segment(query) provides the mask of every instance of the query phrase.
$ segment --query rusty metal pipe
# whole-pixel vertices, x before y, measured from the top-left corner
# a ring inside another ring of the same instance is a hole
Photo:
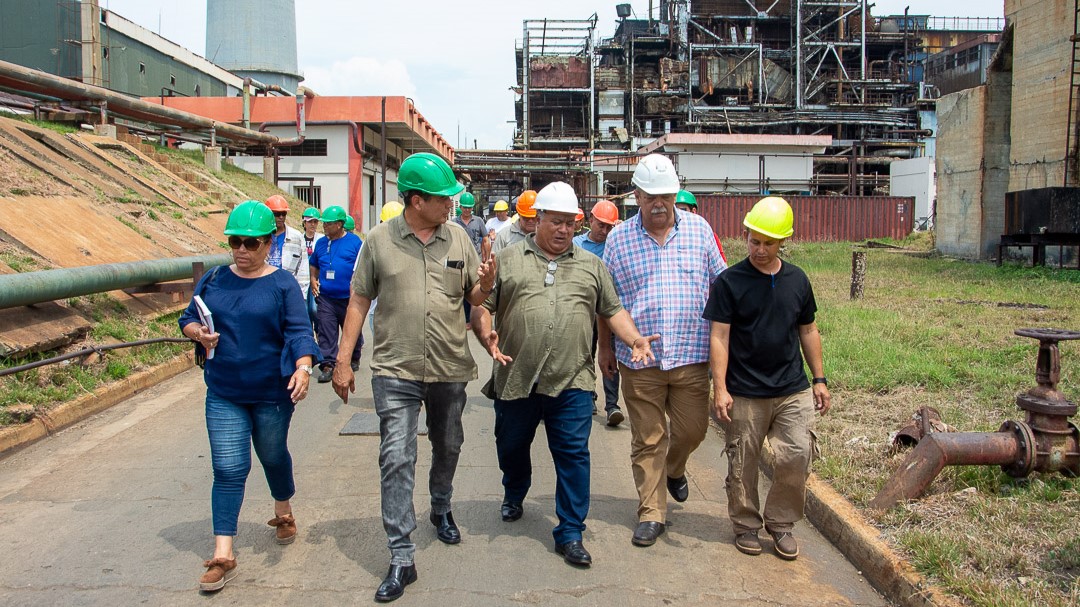
[[[109,113],[157,124],[166,124],[192,129],[215,129],[219,136],[235,141],[251,144],[277,145],[278,138],[268,134],[246,129],[122,94],[104,88],[82,83],[0,60],[0,85],[16,90],[49,95],[73,101],[107,102]]]
[[[991,433],[932,433],[921,440],[917,446],[869,504],[871,508],[888,509],[900,501],[918,498],[946,465],[1008,465],[1016,462],[1022,455],[1021,447],[1016,435],[1010,432],[995,432]]]

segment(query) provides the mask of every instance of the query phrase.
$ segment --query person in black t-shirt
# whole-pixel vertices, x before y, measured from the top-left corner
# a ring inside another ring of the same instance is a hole
[[[811,430],[814,411],[826,415],[831,399],[824,373],[820,336],[815,322],[816,304],[809,279],[801,269],[778,258],[781,245],[793,232],[793,213],[785,199],[768,196],[757,203],[743,221],[747,231],[748,257],[721,274],[713,283],[703,316],[710,321],[710,364],[714,386],[713,413],[726,428],[729,470],[726,482],[729,516],[734,528],[736,549],[753,556],[763,550],[757,533],[763,526],[772,537],[777,555],[789,561],[798,557],[798,545],[792,533],[794,524],[803,517],[805,489],[816,441]],[[773,482],[761,514],[757,484],[760,452],[766,436],[776,455]],[[813,375],[812,389],[803,370],[803,356]]]

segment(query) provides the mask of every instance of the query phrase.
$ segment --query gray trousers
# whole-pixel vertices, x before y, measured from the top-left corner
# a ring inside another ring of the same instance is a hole
[[[416,517],[413,502],[417,448],[418,420],[421,404],[427,407],[428,436],[432,447],[432,461],[429,478],[432,511],[438,515],[451,511],[452,484],[464,438],[461,419],[466,398],[466,382],[429,383],[377,376],[372,378],[372,388],[376,411],[380,419],[380,436],[381,506],[383,523],[388,539],[392,565],[411,565],[416,547],[409,536],[416,527]]]

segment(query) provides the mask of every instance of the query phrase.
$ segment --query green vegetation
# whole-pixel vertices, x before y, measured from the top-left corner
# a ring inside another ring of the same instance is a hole
[[[37,258],[12,249],[0,250],[0,261],[12,268],[16,273],[20,273],[40,270],[51,269],[46,266]]]
[[[147,239],[153,240],[152,239],[151,235],[144,230],[138,226],[132,221],[122,216],[117,216],[117,220],[135,232]]]
[[[91,392],[103,384],[127,377],[134,373],[164,362],[191,347],[181,343],[162,343],[108,351],[100,359],[94,354],[86,362],[75,359],[0,378],[0,426],[23,421],[25,409],[42,410]],[[78,350],[93,344],[104,344],[133,341],[158,337],[179,337],[176,321],[180,313],[174,313],[149,321],[136,315],[119,302],[104,294],[68,299],[68,304],[95,323],[86,343],[78,345]],[[0,370],[56,356],[55,352],[30,355],[23,358],[0,358]]]
[[[908,454],[891,450],[890,434],[902,427],[921,406],[935,406],[947,423],[962,431],[995,431],[1004,420],[1025,418],[1014,402],[1014,395],[1033,386],[1038,342],[1012,334],[1014,329],[1029,327],[1076,329],[1080,311],[1079,271],[964,262],[931,255],[932,239],[922,235],[897,243],[921,252],[914,255],[882,249],[869,250],[864,299],[849,300],[852,244],[789,243],[783,256],[806,270],[813,282],[819,310],[818,319],[835,408],[816,423],[823,455],[814,470],[857,506],[864,507]],[[974,605],[1080,605],[1080,542],[1075,521],[1080,508],[1080,480],[1037,474],[1025,480],[1013,480],[996,467],[948,467],[932,484],[926,497],[883,513],[864,513],[932,581]],[[1080,342],[1062,342],[1062,390],[1073,400],[1080,400]],[[732,264],[745,256],[745,243],[726,240],[725,249]]]

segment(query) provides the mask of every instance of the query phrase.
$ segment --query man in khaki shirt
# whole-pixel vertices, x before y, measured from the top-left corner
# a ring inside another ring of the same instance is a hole
[[[483,392],[494,400],[496,446],[505,492],[500,514],[505,522],[515,521],[523,515],[523,501],[531,485],[530,447],[538,424],[543,419],[557,475],[556,512],[559,522],[553,531],[556,550],[571,565],[590,566],[592,558],[581,542],[589,506],[590,458],[588,447],[592,415],[592,393],[596,380],[591,350],[592,324],[597,313],[606,318],[617,336],[632,347],[635,360],[652,359],[651,343],[660,336],[642,337],[621,305],[603,261],[572,243],[578,199],[569,185],[555,182],[537,194],[535,207],[541,214],[535,234],[497,254],[499,270],[493,293],[481,307],[473,308],[473,330],[497,363]],[[492,330],[492,312],[497,316],[499,332]]]
[[[448,164],[434,154],[418,153],[406,159],[399,170],[398,185],[405,201],[405,213],[373,228],[358,258],[340,351],[349,354],[360,333],[372,299],[380,298],[375,312],[372,370],[372,390],[381,430],[380,453],[382,516],[391,555],[390,569],[374,598],[383,603],[401,597],[406,586],[418,579],[413,559],[415,547],[409,536],[416,527],[413,497],[417,444],[417,426],[421,403],[426,407],[432,458],[429,480],[432,508],[430,516],[439,540],[452,545],[462,540],[451,512],[452,484],[464,436],[461,423],[467,382],[478,377],[461,318],[463,298],[479,306],[494,287],[495,262],[481,263],[466,231],[445,224],[452,208],[451,196],[462,190]],[[345,402],[355,389],[355,377],[348,364],[335,366],[333,388]]]

